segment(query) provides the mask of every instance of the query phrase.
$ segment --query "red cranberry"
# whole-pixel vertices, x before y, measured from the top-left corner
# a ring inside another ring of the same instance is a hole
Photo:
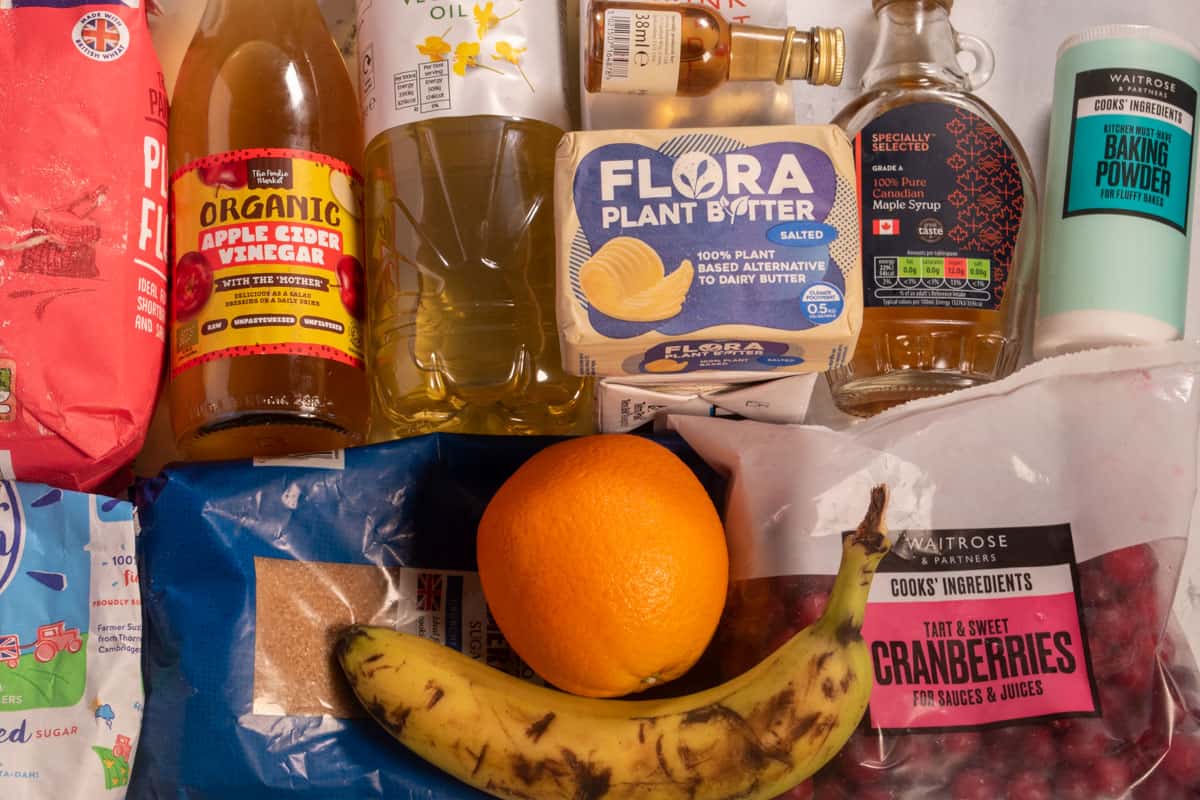
[[[1099,685],[1100,706],[1105,722],[1115,736],[1132,740],[1142,733],[1149,725],[1152,708],[1144,692],[1139,693],[1128,690],[1115,682],[1104,682]]]
[[[1156,770],[1133,788],[1132,797],[1136,800],[1179,800],[1186,795],[1184,790],[1176,784],[1161,770]]]
[[[777,796],[775,800],[812,800],[814,793],[814,784],[813,779],[809,778],[791,789]]]
[[[838,777],[823,775],[817,778],[814,783],[814,800],[846,800],[855,796],[855,791],[845,782]]]
[[[819,619],[824,612],[830,597],[829,592],[810,592],[802,595],[797,599],[792,608],[791,620],[793,625],[801,629],[809,627]]]
[[[1095,800],[1091,786],[1088,773],[1085,769],[1077,767],[1066,767],[1058,771],[1054,783],[1054,794],[1055,800]]]
[[[1136,636],[1129,646],[1123,666],[1112,674],[1111,680],[1118,685],[1136,691],[1144,691],[1149,688],[1157,669],[1157,661],[1155,656],[1156,640],[1150,633],[1143,633]]]
[[[1117,647],[1128,641],[1142,622],[1135,618],[1128,610],[1118,606],[1108,606],[1088,611],[1086,615],[1088,638],[1093,647]]]
[[[1133,781],[1132,771],[1126,761],[1118,757],[1108,757],[1097,760],[1089,769],[1092,789],[1097,799],[1102,798],[1118,798],[1125,794],[1129,789]]]
[[[1044,772],[1036,770],[1025,770],[1015,774],[1008,780],[1007,800],[1054,800],[1052,784]]]
[[[758,663],[765,654],[756,652],[757,649],[743,642],[722,648],[719,658],[721,674],[726,679],[731,679],[742,674]]]
[[[1101,558],[1105,573],[1120,585],[1130,589],[1148,580],[1156,570],[1157,562],[1150,548],[1144,545],[1123,548],[1106,554]]]
[[[1001,783],[992,771],[979,767],[969,767],[960,771],[955,777],[951,785],[951,795],[954,800],[994,800],[1002,796]]]
[[[1162,761],[1162,766],[1165,771],[1173,780],[1188,786],[1200,784],[1200,736],[1188,735],[1190,736],[1176,736],[1172,741]]]
[[[940,734],[935,740],[935,749],[939,751],[947,758],[956,763],[966,760],[978,750],[982,742],[982,735],[976,732],[964,731]]]
[[[1080,565],[1079,571],[1080,577],[1080,587],[1083,603],[1090,607],[1099,607],[1108,605],[1116,600],[1117,594],[1112,581],[1104,572],[1098,559]]]
[[[781,647],[788,643],[800,630],[798,627],[790,626],[777,631],[767,642],[763,656],[773,653]]]
[[[1166,665],[1172,665],[1176,662],[1177,648],[1174,638],[1169,634],[1164,634],[1158,645],[1158,651],[1161,662]]]
[[[1070,764],[1088,767],[1111,750],[1116,744],[1103,721],[1091,718],[1075,719],[1060,741],[1060,749],[1064,761]]]
[[[853,736],[841,752],[838,758],[839,767],[843,776],[860,785],[879,783],[887,774],[878,738],[873,735],[865,735],[860,733]]]
[[[1126,600],[1130,611],[1142,628],[1148,630],[1152,629],[1156,634],[1164,621],[1159,604],[1157,593],[1151,585],[1146,585],[1132,592]]]

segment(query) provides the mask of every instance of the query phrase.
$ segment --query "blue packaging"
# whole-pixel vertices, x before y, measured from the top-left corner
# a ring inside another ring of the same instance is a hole
[[[338,595],[378,591],[380,616],[402,630],[419,630],[513,673],[529,674],[489,624],[475,573],[474,537],[478,521],[493,493],[526,459],[556,439],[531,437],[473,437],[437,434],[379,445],[303,458],[174,467],[139,488],[140,552],[147,624],[146,662],[147,696],[143,742],[130,789],[130,798],[209,800],[358,800],[418,798],[472,798],[482,796],[409,753],[336,691],[326,693],[321,680],[304,681],[332,667],[332,651],[314,638],[312,609],[322,606],[342,614]],[[659,440],[679,454],[717,498],[723,482],[676,438]],[[288,634],[316,644],[300,652],[288,646]],[[280,685],[283,673],[300,675],[301,685]],[[314,668],[296,671],[307,657]]]

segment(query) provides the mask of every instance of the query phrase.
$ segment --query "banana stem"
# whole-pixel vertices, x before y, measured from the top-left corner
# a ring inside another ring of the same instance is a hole
[[[864,517],[854,532],[844,537],[842,561],[831,594],[827,609],[818,624],[844,642],[860,638],[870,588],[877,567],[890,548],[885,517],[888,499],[888,487],[880,484],[872,489],[868,508]]]

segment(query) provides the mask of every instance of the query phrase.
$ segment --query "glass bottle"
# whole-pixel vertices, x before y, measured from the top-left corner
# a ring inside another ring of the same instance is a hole
[[[625,0],[595,0],[590,5],[586,55],[585,84],[586,91],[697,96],[708,94],[726,81],[805,80],[815,85],[840,85],[846,56],[843,30],[815,27],[806,32],[790,27],[783,29],[729,23],[721,14],[697,3],[671,4]]]
[[[369,397],[362,350],[363,275],[360,263],[359,172],[363,133],[352,83],[315,0],[209,0],[181,67],[170,112],[173,272],[171,370],[168,396],[174,432],[182,449],[193,459],[265,456],[333,449],[363,441],[368,423]]]
[[[862,79],[862,93],[833,120],[853,138],[860,177],[864,286],[864,325],[852,362],[827,374],[836,404],[844,411],[865,417],[906,401],[992,381],[1014,370],[1031,320],[1036,251],[1037,201],[1034,176],[1020,143],[999,115],[970,91],[990,79],[994,63],[991,49],[978,38],[958,33],[949,22],[952,0],[873,0],[880,28],[876,49]],[[969,72],[959,63],[960,53],[975,61]]]
[[[407,436],[439,431],[491,434],[571,434],[591,431],[591,379],[568,375],[563,369],[555,312],[555,243],[552,196],[556,145],[571,121],[567,118],[562,49],[563,5],[555,0],[501,0],[475,5],[471,18],[439,18],[425,5],[358,0],[358,46],[367,136],[366,231],[371,303],[369,348],[381,436]]]

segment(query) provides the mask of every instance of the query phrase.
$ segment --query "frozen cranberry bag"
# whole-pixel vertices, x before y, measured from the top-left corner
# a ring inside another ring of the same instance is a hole
[[[887,517],[894,547],[876,572],[862,634],[873,656],[874,686],[867,715],[846,748],[801,792],[821,798],[1086,799],[1199,797],[1200,793],[1200,682],[1188,642],[1170,616],[1197,496],[1197,437],[1200,432],[1200,347],[1177,344],[1153,348],[1100,351],[1041,362],[999,383],[907,405],[843,430],[684,418],[672,423],[709,463],[733,476],[727,514],[733,585],[716,644],[726,678],[740,673],[816,619],[824,609],[837,565],[841,532],[854,529],[868,487],[885,482],[893,493]]]
[[[92,489],[132,459],[145,437],[161,370],[165,319],[166,152],[167,98],[141,1],[75,3],[68,0],[15,0],[0,3],[0,256],[0,475],[72,488]]]

